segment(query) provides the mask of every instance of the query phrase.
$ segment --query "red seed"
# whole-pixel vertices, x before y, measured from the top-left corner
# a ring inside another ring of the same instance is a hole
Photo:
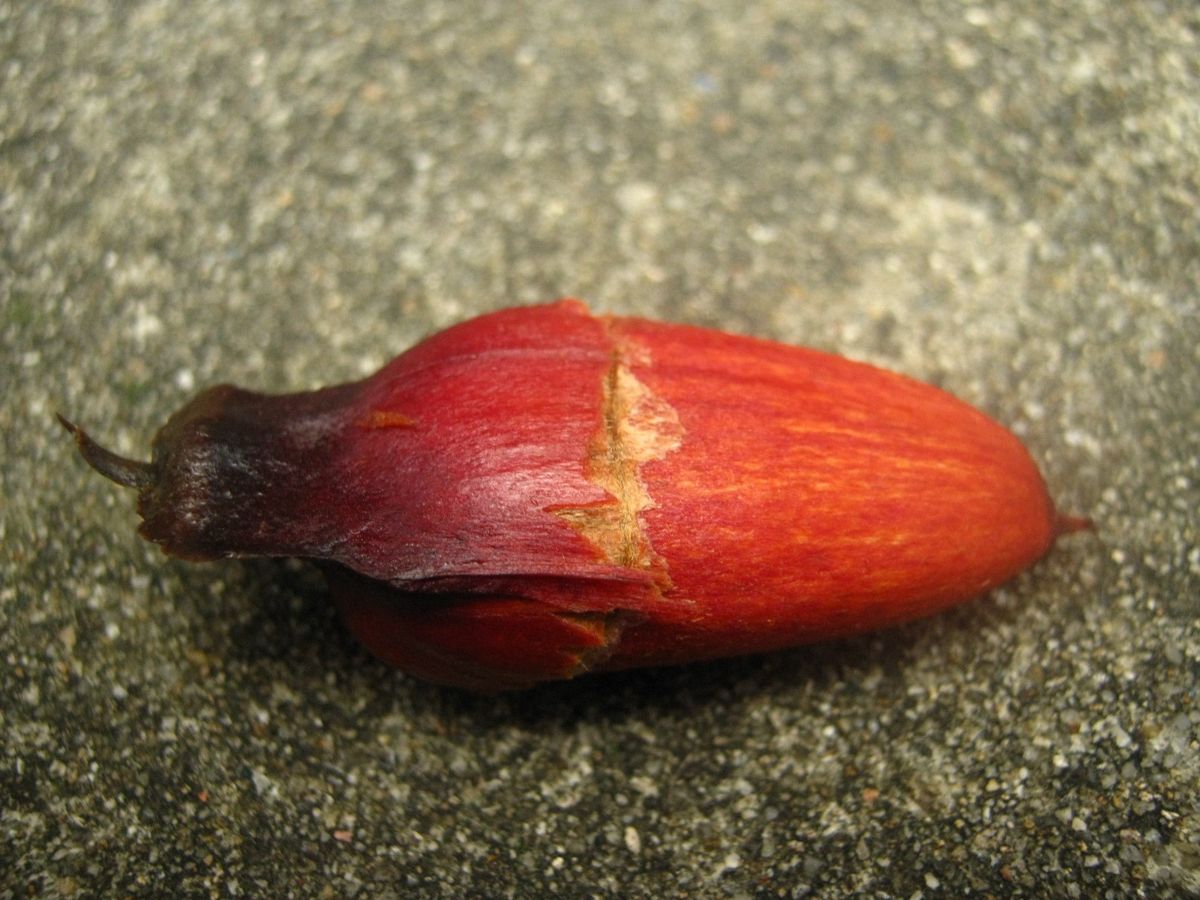
[[[483,315],[425,340],[364,381],[307,393],[269,397],[222,385],[205,391],[173,417],[157,435],[150,464],[116,458],[67,421],[87,462],[117,482],[138,488],[143,536],[189,560],[252,555],[307,557],[321,562],[351,630],[380,658],[431,680],[486,690],[518,687],[592,671],[678,662],[772,649],[845,635],[930,614],[1002,583],[1046,553],[1057,535],[1090,526],[1087,520],[1057,515],[1034,463],[1016,438],[983,414],[936,388],[834,355],[692,327],[593,315],[578,300]]]

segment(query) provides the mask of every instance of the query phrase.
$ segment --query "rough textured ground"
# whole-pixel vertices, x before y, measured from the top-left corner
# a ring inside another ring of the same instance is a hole
[[[0,3],[0,518],[0,897],[156,895],[165,885],[187,896],[980,896],[1126,897],[1200,894],[1200,536],[1200,322],[1200,21],[1194,4],[1021,0],[872,3],[760,2],[263,3]],[[1026,440],[1063,507],[1095,516],[1099,534],[1072,538],[1015,583],[951,614],[885,634],[761,658],[596,679],[485,700],[419,684],[371,661],[342,634],[318,577],[299,564],[176,564],[135,538],[132,497],[86,473],[50,413],[67,410],[125,453],[139,454],[164,417],[199,387],[222,379],[279,391],[365,374],[424,334],[478,311],[568,294],[587,297],[596,308],[708,324],[834,349],[940,383],[1010,424]]]

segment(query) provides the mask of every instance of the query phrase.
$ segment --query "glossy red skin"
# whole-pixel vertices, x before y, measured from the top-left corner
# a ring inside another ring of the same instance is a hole
[[[673,591],[694,605],[680,621],[660,616],[626,633],[610,663],[615,666],[639,665],[649,658],[674,661],[772,649],[860,632],[931,614],[1003,583],[1048,551],[1055,536],[1056,513],[1038,470],[1020,442],[999,424],[947,393],[896,374],[820,352],[699,329],[635,321],[620,324],[622,334],[653,347],[652,362],[633,368],[644,383],[676,409],[689,438],[678,452],[644,465],[643,476],[657,505],[643,515],[652,544],[670,562]]]
[[[363,382],[306,394],[272,398],[222,387],[203,395],[169,422],[157,440],[157,482],[142,494],[143,534],[181,556],[294,555],[323,560],[350,629],[380,658],[431,680],[485,690],[518,687],[590,671],[670,663],[762,651],[859,632],[932,613],[1004,582],[1048,551],[1060,523],[1036,467],[1017,438],[986,416],[935,387],[829,354],[691,327],[592,315],[576,300],[486,315],[432,336]],[[652,398],[651,449],[633,464],[611,436],[623,418],[613,400],[618,368]],[[580,517],[621,509],[620,544],[604,544]],[[637,504],[622,504],[603,475],[616,465]]]

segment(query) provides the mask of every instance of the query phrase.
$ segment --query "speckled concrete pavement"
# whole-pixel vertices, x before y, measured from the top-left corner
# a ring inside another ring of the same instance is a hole
[[[997,2],[395,3],[224,3],[0,3],[0,436],[0,479],[0,897],[179,896],[626,896],[1127,897],[1200,893],[1199,607],[1200,18],[1193,3]],[[941,384],[1011,425],[1029,444],[1062,507],[1096,517],[1098,534],[1073,537],[1011,585],[948,615],[887,633],[760,658],[592,679],[489,700],[427,686],[373,663],[343,634],[317,575],[297,563],[173,563],[136,537],[132,497],[86,472],[50,413],[65,410],[125,453],[142,454],[155,427],[197,388],[221,380],[287,391],[361,376],[430,331],[482,310],[566,294],[587,297],[596,308],[708,324],[840,351]]]

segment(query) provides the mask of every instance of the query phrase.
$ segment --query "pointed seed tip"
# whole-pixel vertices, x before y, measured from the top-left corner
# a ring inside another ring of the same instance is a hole
[[[95,442],[84,430],[56,411],[55,416],[63,427],[74,437],[81,456],[89,466],[111,481],[126,487],[142,488],[153,483],[156,477],[151,463],[126,458],[112,452]]]
[[[1058,514],[1055,526],[1056,536],[1076,533],[1082,531],[1095,531],[1095,524],[1090,517]]]
[[[57,420],[62,426],[66,430],[73,435],[78,436],[80,429],[70,421],[61,413],[56,411],[54,414]]]

